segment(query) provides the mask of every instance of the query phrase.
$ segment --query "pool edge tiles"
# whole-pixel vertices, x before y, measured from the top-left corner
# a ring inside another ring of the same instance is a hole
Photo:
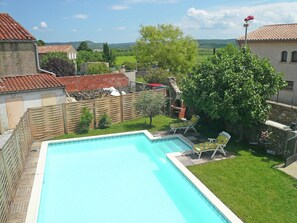
[[[226,219],[232,223],[243,223],[241,219],[240,219],[217,197],[193,174],[177,159],[177,156],[181,156],[179,152],[172,152],[174,153],[170,153],[166,154],[167,157],[172,163],[194,186],[196,188],[201,192],[210,203],[214,205],[214,206],[222,215],[226,217]]]
[[[151,133],[146,130],[138,131],[105,135],[85,137],[70,139],[58,140],[54,140],[42,142],[40,154],[37,166],[32,190],[25,223],[36,223],[38,220],[38,215],[40,203],[42,189],[43,183],[43,177],[45,168],[47,151],[49,144],[72,143],[70,142],[94,140],[102,138],[112,138],[114,137],[125,136],[143,134],[149,139],[153,141],[163,140],[173,138],[178,138],[190,147],[193,145],[191,142],[181,135],[171,135],[163,137],[154,137]],[[192,174],[177,160],[176,156],[191,152],[191,150],[187,151],[177,152],[166,154],[168,158],[174,165],[205,197],[217,210],[231,222],[243,222],[239,219],[217,198]],[[214,196],[217,199],[213,199]],[[190,173],[188,175],[187,171]]]

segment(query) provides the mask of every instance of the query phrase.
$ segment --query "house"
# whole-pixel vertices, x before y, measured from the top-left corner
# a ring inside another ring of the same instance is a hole
[[[46,54],[54,52],[61,52],[66,54],[68,58],[69,59],[75,61],[77,57],[77,52],[75,48],[71,45],[48,45],[46,46],[38,46],[38,53],[40,58]]]
[[[293,24],[282,24],[268,25],[261,27],[255,31],[251,32],[247,35],[247,43],[253,53],[257,55],[262,58],[268,58],[277,71],[285,73],[284,78],[287,82],[287,86],[283,89],[278,92],[275,96],[273,96],[272,100],[283,103],[291,105],[297,105],[297,23]],[[244,36],[237,39],[237,43],[242,47],[244,46]]]
[[[39,67],[39,63],[37,51],[36,40],[34,36],[32,35],[23,27],[10,16],[6,13],[0,13],[0,134],[9,129],[13,129],[19,121],[20,117],[26,112],[27,108],[63,103],[66,101],[65,85],[59,81],[59,80],[53,73],[43,70]]]

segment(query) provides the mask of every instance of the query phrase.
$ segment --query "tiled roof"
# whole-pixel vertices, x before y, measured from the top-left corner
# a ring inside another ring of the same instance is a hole
[[[247,39],[249,41],[282,41],[286,40],[289,41],[293,40],[297,40],[297,23],[293,23],[295,24],[282,24],[268,25],[261,27],[258,29],[249,33],[248,32]],[[236,40],[239,42],[244,41],[245,36],[241,36],[241,37]]]
[[[33,41],[36,40],[34,36],[29,33],[26,29],[17,22],[10,16],[6,13],[0,13],[0,41],[3,40],[20,40],[24,41],[24,40],[28,41],[29,40]]]
[[[43,54],[41,53],[57,52],[67,52],[73,48],[73,46],[71,45],[49,45],[47,46],[39,46],[38,49],[38,53]]]
[[[65,84],[67,92],[89,91],[91,91],[99,89],[112,87],[112,86],[116,88],[123,87],[127,87],[129,83],[129,79],[122,73],[113,73],[111,74],[101,74],[93,75],[75,76],[59,77],[60,81]]]
[[[48,74],[34,74],[36,75],[15,76],[8,77],[4,77],[0,78],[0,94],[12,93],[22,91],[28,91],[42,89],[56,88],[61,87],[65,87],[65,85],[60,82],[58,78],[52,75]]]

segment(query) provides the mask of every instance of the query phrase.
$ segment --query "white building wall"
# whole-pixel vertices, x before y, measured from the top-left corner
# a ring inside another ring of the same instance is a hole
[[[41,107],[42,105],[42,95],[45,94],[56,94],[56,98],[57,104],[65,103],[66,101],[66,95],[64,89],[59,89],[44,90],[38,91],[31,91],[25,92],[0,95],[0,119],[1,133],[2,133],[7,130],[9,130],[9,126],[7,114],[6,103],[6,99],[11,98],[17,98],[21,97],[23,100],[24,107],[23,112],[24,114],[26,112],[28,108],[37,107]]]
[[[297,42],[248,42],[248,46],[251,48],[252,52],[262,58],[266,57],[270,60],[271,64],[275,67],[276,71],[281,72],[285,74],[283,79],[287,81],[293,81],[294,83],[293,90],[285,90],[287,89],[282,90],[277,94],[273,98],[273,100],[284,103],[289,104],[297,105],[297,62],[292,62],[292,52],[297,50]],[[281,62],[281,55],[282,51],[287,51],[288,55],[287,62]]]

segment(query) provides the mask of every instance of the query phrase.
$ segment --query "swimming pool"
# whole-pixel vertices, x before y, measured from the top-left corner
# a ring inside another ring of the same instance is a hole
[[[173,163],[172,158],[167,157],[166,153],[177,154],[191,149],[189,145],[179,137],[172,137],[164,139],[154,139],[147,131],[128,134],[121,134],[114,136],[94,137],[81,140],[68,140],[60,142],[51,142],[45,143],[47,148],[42,147],[31,198],[28,213],[33,212],[31,217],[27,215],[27,221],[40,223],[51,222],[59,223],[69,222],[73,223],[80,222],[111,222],[144,222],[168,222],[172,223],[193,222],[229,222],[225,216],[190,182],[189,178],[185,177]]]

